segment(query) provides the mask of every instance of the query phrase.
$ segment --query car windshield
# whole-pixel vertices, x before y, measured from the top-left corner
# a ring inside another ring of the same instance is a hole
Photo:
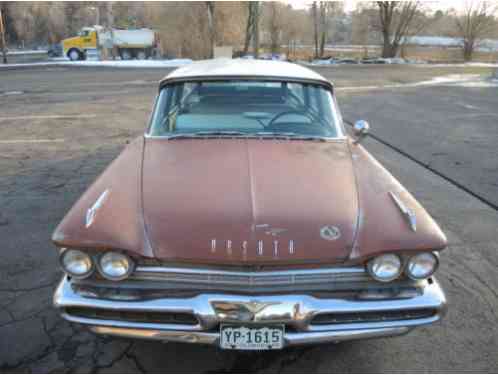
[[[319,85],[301,83],[245,80],[228,80],[224,81],[201,81],[183,82],[166,85],[159,94],[152,117],[149,135],[156,136],[184,137],[189,136],[251,136],[322,137],[326,138],[339,136],[341,127],[335,102],[330,91]]]

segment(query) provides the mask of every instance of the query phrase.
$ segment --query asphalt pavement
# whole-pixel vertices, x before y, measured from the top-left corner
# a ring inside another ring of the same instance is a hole
[[[438,278],[447,292],[449,311],[444,321],[433,326],[421,328],[401,337],[286,349],[280,352],[246,353],[222,351],[217,348],[97,337],[82,328],[63,321],[51,306],[51,295],[61,275],[50,237],[54,228],[81,193],[129,141],[143,132],[157,88],[155,82],[168,72],[162,69],[129,69],[53,68],[0,71],[0,372],[331,372],[394,372],[463,371],[498,372],[498,230],[498,213],[492,203],[498,203],[497,117],[498,101],[497,88],[440,86],[341,91],[341,87],[391,84],[405,80],[408,68],[319,68],[320,72],[337,83],[339,101],[345,118],[352,120],[362,118],[371,121],[372,132],[380,141],[370,138],[364,144],[422,203],[448,236],[450,245],[443,253]],[[420,77],[406,78],[425,80],[436,74],[448,73],[423,70]]]

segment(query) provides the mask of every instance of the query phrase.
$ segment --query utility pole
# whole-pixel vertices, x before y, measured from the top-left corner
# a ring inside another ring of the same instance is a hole
[[[5,32],[3,20],[2,5],[0,5],[0,36],[2,44],[2,48],[3,62],[5,64],[7,64],[7,54],[6,49]]]

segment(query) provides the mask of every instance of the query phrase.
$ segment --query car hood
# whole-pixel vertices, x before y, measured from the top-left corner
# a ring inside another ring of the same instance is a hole
[[[196,262],[222,264],[317,263],[342,263],[350,254],[355,235],[358,217],[357,191],[350,152],[346,141],[326,142],[291,140],[225,139],[185,139],[169,140],[148,138],[145,143],[142,176],[143,213],[146,232],[156,258],[167,261]]]
[[[312,264],[339,263],[347,259],[347,264],[362,264],[371,257],[386,252],[399,251],[407,255],[411,252],[442,250],[448,243],[443,232],[417,200],[376,160],[360,145],[348,141],[326,142],[283,140],[210,139],[170,140],[139,137],[124,149],[77,201],[54,231],[52,241],[59,247],[106,251],[110,249],[125,251],[135,257],[157,258],[169,262],[228,264]],[[406,220],[408,211],[413,215],[414,222]]]

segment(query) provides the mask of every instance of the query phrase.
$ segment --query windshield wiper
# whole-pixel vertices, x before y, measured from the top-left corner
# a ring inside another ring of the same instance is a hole
[[[321,136],[305,135],[299,135],[295,137],[291,137],[294,139],[301,140],[305,140],[320,141],[325,142],[329,139],[326,137]]]
[[[164,136],[168,139],[181,139],[196,138],[200,138],[214,136],[247,136],[247,133],[243,132],[235,131],[198,131],[200,132],[184,133],[171,134]]]
[[[323,141],[327,141],[327,138],[325,137],[310,135],[303,135],[292,132],[258,132],[256,133],[251,133],[250,135],[254,136],[263,137],[280,138],[300,140],[310,140]]]
[[[293,132],[269,132],[261,131],[263,132],[250,133],[251,136],[271,137],[293,137],[299,135]]]
[[[185,139],[196,138],[200,138],[194,133],[182,133],[180,134],[175,134],[165,135],[164,138],[169,139]]]
[[[200,132],[196,132],[193,134],[200,136],[245,136],[249,133],[237,131],[198,131]]]

